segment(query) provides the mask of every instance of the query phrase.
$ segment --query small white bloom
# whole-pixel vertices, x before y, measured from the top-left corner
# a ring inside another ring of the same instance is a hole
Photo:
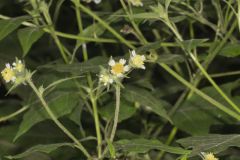
[[[114,66],[115,64],[115,60],[111,59],[113,58],[111,57],[108,64],[110,65],[108,66]]]
[[[118,77],[123,77],[124,73],[128,71],[129,71],[130,67],[128,65],[124,65],[126,64],[126,60],[125,59],[121,59],[117,62],[115,62],[111,57],[108,64],[109,64],[110,67],[111,65],[111,72],[112,74],[117,76]]]
[[[215,157],[213,153],[207,153],[201,152],[201,153],[203,157],[202,156],[203,160],[217,160],[219,159]]]
[[[7,83],[11,82],[9,81],[15,82],[16,78],[15,74],[13,70],[13,69],[9,63],[7,63],[6,66],[1,72],[3,78],[6,82]]]
[[[23,71],[25,67],[21,60],[15,60],[17,61],[12,64],[14,66],[13,69],[19,72],[22,72]]]
[[[104,86],[106,86],[113,83],[113,79],[110,75],[106,73],[102,73],[99,77],[100,82],[102,82]]]
[[[119,62],[120,63],[123,65],[125,65],[126,61],[125,59],[120,59]]]
[[[132,5],[138,7],[142,7],[143,5],[142,1],[140,0],[128,0]]]
[[[101,0],[93,0],[95,4],[97,4],[101,3]]]
[[[134,50],[132,51],[131,52],[130,60],[129,64],[134,68],[138,68],[145,69],[144,63],[146,59],[144,55],[140,55],[136,54],[136,51]]]

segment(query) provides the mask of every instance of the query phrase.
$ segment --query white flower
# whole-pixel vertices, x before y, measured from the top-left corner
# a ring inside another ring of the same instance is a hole
[[[3,79],[7,82],[5,83],[11,82],[9,81],[15,82],[16,78],[15,74],[13,70],[13,69],[9,63],[7,63],[6,66],[1,72]]]
[[[101,3],[101,1],[103,0],[81,0],[87,3],[95,2],[93,3],[97,4]]]
[[[112,76],[106,73],[101,73],[103,74],[100,74],[99,78],[100,82],[102,82],[104,86],[106,86],[113,83],[113,78],[111,77]]]
[[[14,66],[13,69],[19,72],[22,72],[23,71],[25,67],[21,60],[15,60],[17,61],[12,64]]]
[[[219,159],[215,157],[213,153],[206,153],[202,152],[201,154],[203,155],[203,160],[217,160]]]
[[[111,57],[108,64],[109,64],[110,67],[111,65],[111,72],[112,74],[117,76],[118,77],[123,77],[124,73],[128,71],[129,71],[130,67],[128,65],[124,65],[126,64],[126,60],[124,59],[120,59],[119,62],[115,62],[115,59],[114,61]]]
[[[142,1],[140,0],[128,0],[132,5],[138,7],[142,7],[143,5]]]
[[[145,69],[144,63],[146,59],[144,55],[137,55],[135,50],[131,51],[131,52],[129,64],[134,68],[138,68]]]
[[[93,0],[95,4],[97,4],[101,3],[101,0]]]

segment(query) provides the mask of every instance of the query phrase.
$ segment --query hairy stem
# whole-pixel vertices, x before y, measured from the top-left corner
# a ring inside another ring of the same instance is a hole
[[[240,120],[240,115],[231,110],[217,101],[212,98],[195,87],[190,83],[188,82],[174,71],[168,66],[164,64],[160,64],[160,66],[161,66],[173,76],[183,84],[189,88],[193,91],[198,95],[202,97],[202,98],[206,100],[210,103],[217,107],[219,109],[230,115],[232,117],[236,119],[236,120]]]
[[[117,128],[119,114],[120,108],[120,86],[118,85],[116,85],[116,105],[114,117],[114,121],[112,131],[110,137],[110,142],[113,142]]]
[[[72,139],[74,143],[76,143],[78,149],[82,151],[85,156],[90,159],[91,159],[91,157],[87,150],[84,147],[74,135],[59,121],[50,108],[47,103],[44,99],[41,92],[38,90],[30,78],[29,80],[28,78],[27,82],[33,90],[39,99],[43,106],[46,111],[56,125],[71,139]]]
[[[101,148],[102,148],[101,144],[102,146],[102,138],[100,128],[99,116],[98,115],[97,103],[96,99],[93,95],[93,93],[90,93],[90,97],[93,109],[93,113],[95,125],[96,132],[97,138],[98,148],[97,146],[98,150],[98,157],[101,157],[102,152]]]

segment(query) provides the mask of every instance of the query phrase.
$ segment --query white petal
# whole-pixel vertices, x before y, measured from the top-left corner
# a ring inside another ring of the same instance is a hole
[[[140,67],[145,70],[147,68],[143,65]]]
[[[94,0],[94,3],[97,4],[101,3],[101,0]]]
[[[16,78],[14,75],[11,79],[12,83],[13,82],[17,79]]]
[[[119,62],[120,63],[123,65],[127,62],[126,61],[125,59],[120,59]]]
[[[136,56],[136,51],[134,50],[132,50],[131,53],[133,57]]]
[[[109,82],[111,85],[113,83],[113,79],[110,79]]]
[[[120,73],[115,76],[119,77],[123,77],[123,75],[124,74]]]
[[[112,58],[110,59],[108,64],[111,66],[114,66],[115,64],[115,62]]]
[[[124,71],[126,72],[130,70],[130,68],[127,64],[125,67],[124,65]]]
[[[23,62],[20,60],[17,62],[21,64]]]
[[[10,64],[8,62],[6,65],[7,68],[11,68]]]
[[[142,55],[141,58],[144,62],[146,59],[144,55]]]
[[[15,66],[16,66],[16,65],[15,61],[12,65]]]

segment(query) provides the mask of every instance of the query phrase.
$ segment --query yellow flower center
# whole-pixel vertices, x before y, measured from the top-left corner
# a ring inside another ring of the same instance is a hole
[[[3,78],[6,82],[9,82],[11,79],[12,81],[12,79],[15,75],[15,73],[13,72],[14,71],[9,68],[5,68],[1,73]]]
[[[139,55],[137,55],[133,57],[132,60],[132,64],[136,67],[142,67],[140,66],[144,65],[144,61],[143,61],[141,56]]]
[[[123,64],[119,63],[117,63],[113,66],[112,67],[112,71],[111,69],[112,73],[116,74],[120,74],[124,72],[124,68]]]

